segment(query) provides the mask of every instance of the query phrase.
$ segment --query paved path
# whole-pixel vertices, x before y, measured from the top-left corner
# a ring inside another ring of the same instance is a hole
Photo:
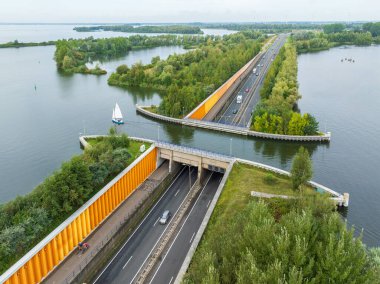
[[[65,279],[74,271],[78,271],[78,267],[91,252],[96,250],[96,248],[115,227],[123,222],[125,217],[131,214],[140,203],[144,202],[155,188],[168,174],[168,167],[166,162],[154,172],[151,175],[144,183],[140,185],[130,197],[126,199],[122,205],[118,208],[99,226],[97,230],[92,233],[86,240],[90,245],[90,248],[83,254],[78,254],[76,250],[69,255],[67,257],[64,262],[57,266],[55,270],[51,272],[51,273],[44,283],[53,283],[51,284],[65,283]]]

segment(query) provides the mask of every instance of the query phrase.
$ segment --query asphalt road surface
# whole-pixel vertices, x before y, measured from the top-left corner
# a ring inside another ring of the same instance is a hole
[[[114,257],[97,277],[93,283],[129,283],[133,282],[142,268],[149,255],[162,235],[169,226],[160,224],[158,220],[164,210],[170,210],[172,215],[171,221],[182,203],[189,192],[189,167],[183,167],[173,182],[151,210],[136,229]],[[192,185],[196,181],[197,171],[191,167],[191,181]]]
[[[188,251],[200,226],[219,185],[223,175],[218,173],[213,173],[196,200],[193,206],[185,218],[184,221],[167,252],[163,257],[160,263],[152,273],[152,277],[149,283],[156,284],[164,284],[173,283],[176,278]]]
[[[229,105],[225,111],[216,122],[244,127],[247,127],[253,110],[260,98],[260,90],[263,84],[263,81],[272,61],[278,53],[280,49],[286,41],[287,35],[285,34],[280,34],[269,49],[264,54],[259,62],[253,67],[256,68],[256,73],[250,72],[241,86],[231,95],[232,99]],[[242,95],[242,103],[237,103],[237,96]],[[239,111],[243,105],[248,105],[244,112]],[[259,80],[255,89],[253,89],[253,85]]]

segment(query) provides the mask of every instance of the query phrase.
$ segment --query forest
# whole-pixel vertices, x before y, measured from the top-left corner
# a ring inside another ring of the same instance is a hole
[[[323,26],[323,31],[298,31],[293,33],[292,36],[296,45],[298,53],[312,52],[317,51],[326,50],[333,47],[344,45],[357,45],[361,46],[365,45],[369,45],[373,43],[380,44],[380,23],[366,23],[361,26],[357,26],[350,30],[345,24],[332,24]]]
[[[314,117],[306,112],[303,116],[298,112],[294,111],[298,101],[301,97],[298,90],[297,71],[297,55],[294,43],[290,39],[281,49],[272,64],[264,80],[263,86],[260,92],[261,99],[254,111],[251,129],[255,131],[278,134],[297,135],[314,135],[318,134],[318,123]]]
[[[78,32],[106,31],[120,32],[137,33],[155,33],[176,34],[203,34],[202,30],[198,27],[186,25],[145,25],[141,26],[125,25],[103,25],[99,26],[77,27],[73,28]]]
[[[139,154],[139,143],[132,141],[125,135],[117,136],[113,129],[109,138],[101,140],[90,148],[85,150],[83,154],[73,157],[69,162],[64,162],[59,170],[55,172],[28,194],[24,196],[20,196],[9,202],[0,205],[0,274],[6,270],[81,206],[122,170],[128,166]]]
[[[318,198],[302,197],[288,201],[265,201],[252,200],[234,213],[224,214],[228,209],[221,204],[215,209],[205,234],[193,258],[183,283],[187,284],[194,283],[222,284],[239,283],[237,284],[256,283],[380,283],[380,265],[379,258],[380,254],[378,249],[368,250],[363,244],[360,238],[355,238],[352,230],[347,229],[339,214],[333,210],[333,206],[328,199]],[[215,213],[221,214],[225,217],[222,221]]]
[[[170,56],[167,60],[162,60],[158,57],[153,58],[151,64],[144,65],[137,63],[131,66],[122,65],[117,68],[116,72],[111,74],[108,81],[110,85],[125,87],[132,86],[147,87],[165,91],[166,94],[157,111],[161,114],[173,117],[182,117],[194,108],[209,95],[213,92],[260,51],[262,41],[265,37],[261,33],[253,31],[245,31],[239,33],[218,37],[210,38],[197,48],[186,53],[179,55],[175,54]]]
[[[127,37],[121,37],[98,39],[91,37],[84,39],[80,39],[58,40],[56,43],[55,59],[58,70],[59,70],[65,73],[75,73],[94,74],[99,75],[106,74],[106,71],[99,68],[89,69],[86,65],[86,63],[97,60],[101,61],[120,56],[123,56],[132,50],[162,46],[182,45],[186,48],[191,48],[201,43],[213,38],[213,36],[206,36],[186,35],[182,36],[172,35],[147,36],[139,35],[134,35]]]

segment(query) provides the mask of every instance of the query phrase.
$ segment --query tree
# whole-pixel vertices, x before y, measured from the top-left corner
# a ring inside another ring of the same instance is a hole
[[[305,148],[301,146],[298,152],[294,158],[292,163],[291,174],[291,178],[294,190],[295,189],[300,189],[300,186],[310,180],[313,174],[312,165],[312,163],[308,152]]]
[[[335,24],[328,24],[323,26],[323,31],[327,34],[333,33],[337,33],[341,32],[345,29],[345,25],[343,24],[337,23]]]

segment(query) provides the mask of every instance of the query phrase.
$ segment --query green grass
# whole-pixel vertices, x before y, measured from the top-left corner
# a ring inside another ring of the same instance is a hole
[[[273,173],[250,165],[239,163],[235,163],[226,183],[215,209],[221,214],[226,215],[234,214],[236,210],[244,208],[253,197],[250,196],[251,191],[263,192],[266,193],[282,195],[295,196],[299,195],[299,192],[292,189],[292,184],[290,178],[286,176]],[[304,186],[304,194],[312,194],[316,191],[310,186]],[[274,183],[270,183],[266,182],[266,178],[269,173],[274,177],[275,181]],[[219,216],[218,218],[223,219],[223,216]]]
[[[149,107],[144,107],[144,109],[152,113],[158,114],[156,113],[158,113],[158,109],[157,106],[153,105]]]

